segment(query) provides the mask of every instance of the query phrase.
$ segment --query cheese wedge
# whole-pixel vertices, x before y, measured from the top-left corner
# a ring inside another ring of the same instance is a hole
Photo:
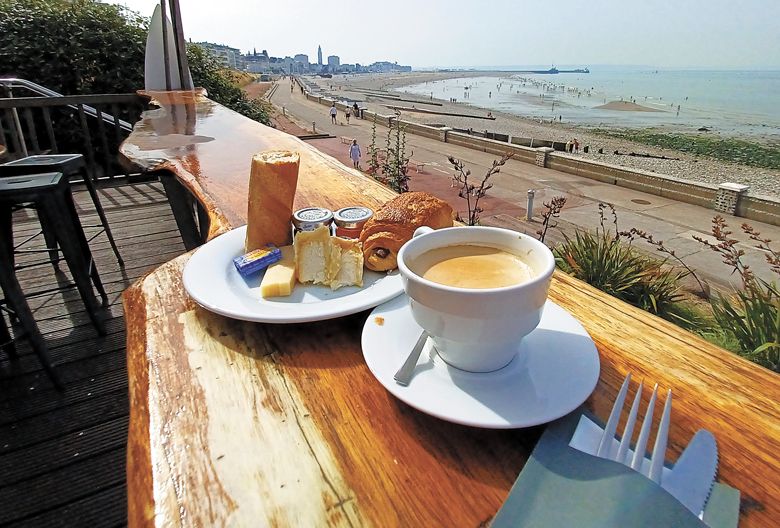
[[[335,290],[343,286],[351,285],[362,286],[363,272],[363,256],[361,243],[357,240],[330,236],[330,232],[327,227],[323,226],[311,231],[298,232],[295,237],[295,264],[299,283],[305,283],[322,284]]]
[[[293,245],[289,245],[279,248],[283,257],[278,262],[269,266],[265,272],[261,284],[261,294],[263,298],[289,296],[292,292],[297,279],[295,263],[295,257]]]
[[[298,280],[302,283],[329,284],[331,279],[332,267],[330,232],[328,226],[321,226],[313,231],[303,231],[296,234],[295,239],[295,261]]]
[[[330,286],[333,291],[343,286],[349,286],[353,285],[362,287],[363,283],[363,270],[364,264],[363,259],[362,244],[357,240],[335,237],[331,237],[331,275]]]

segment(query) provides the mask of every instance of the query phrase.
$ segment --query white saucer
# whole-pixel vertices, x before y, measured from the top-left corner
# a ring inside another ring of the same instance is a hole
[[[418,362],[414,377],[407,388],[395,383],[393,376],[409,354],[422,330],[413,319],[406,294],[402,295],[375,308],[365,324],[362,335],[362,347],[365,360],[372,373],[389,392],[412,407],[441,419],[465,425],[486,428],[523,428],[550,422],[573,411],[592,393],[598,380],[600,368],[599,356],[594,343],[580,323],[560,306],[547,301],[540,325],[518,344],[519,353],[509,365],[492,373],[471,373],[449,366],[436,353],[429,338]]]

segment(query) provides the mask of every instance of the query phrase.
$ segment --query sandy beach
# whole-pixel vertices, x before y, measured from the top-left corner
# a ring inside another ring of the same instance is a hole
[[[693,155],[680,151],[649,146],[622,139],[605,137],[587,132],[583,127],[564,122],[560,123],[541,122],[511,114],[490,110],[495,120],[484,120],[489,110],[460,101],[455,103],[440,99],[427,99],[397,91],[399,87],[451,78],[481,77],[490,76],[496,77],[507,76],[506,72],[465,72],[421,72],[336,76],[331,79],[310,78],[325,91],[346,99],[360,101],[360,105],[381,113],[392,113],[390,106],[416,106],[416,102],[400,101],[397,97],[416,101],[424,107],[438,112],[473,115],[468,117],[421,113],[414,111],[401,111],[403,119],[424,124],[436,124],[468,129],[565,142],[577,138],[581,147],[588,146],[589,153],[580,152],[579,156],[604,162],[715,185],[725,182],[734,182],[749,185],[751,194],[780,197],[780,170],[760,168]],[[608,109],[636,110],[625,107],[636,103],[613,101],[607,103]],[[678,160],[628,156],[631,152],[669,158],[679,158]]]
[[[660,112],[661,110],[644,106],[630,101],[609,101],[611,102],[594,107],[598,109],[624,111],[655,112]]]

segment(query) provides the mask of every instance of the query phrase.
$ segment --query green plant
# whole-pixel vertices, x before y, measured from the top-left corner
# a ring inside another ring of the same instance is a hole
[[[383,176],[390,188],[399,193],[407,192],[409,190],[408,183],[410,178],[408,174],[408,165],[411,155],[406,156],[406,140],[405,127],[400,126],[400,113],[396,112],[395,120],[391,121],[386,140],[386,155],[381,164]]]
[[[557,265],[564,271],[613,296],[649,312],[688,327],[694,323],[685,318],[685,313],[676,306],[684,298],[678,282],[688,274],[666,265],[666,262],[646,256],[622,240],[617,228],[617,216],[611,204],[600,204],[601,228],[593,232],[577,230],[572,238],[564,233],[564,242],[553,250]],[[613,211],[614,235],[604,224],[606,207]]]
[[[694,270],[687,265],[682,258],[679,257],[673,249],[667,248],[662,240],[656,240],[654,236],[642,230],[636,228],[632,228],[628,231],[619,233],[632,241],[636,238],[640,238],[652,246],[658,251],[667,255],[672,258],[681,266],[686,270],[687,274],[693,277],[699,286],[703,297],[709,298],[710,294],[710,289],[708,285],[702,282]]]
[[[0,0],[0,76],[12,76],[25,78],[64,94],[126,93],[134,91],[143,86],[145,47],[148,21],[136,13],[121,6],[89,0]]]
[[[565,196],[558,196],[552,198],[551,202],[544,202],[543,205],[545,209],[542,215],[542,228],[535,233],[538,235],[539,242],[544,242],[548,231],[550,227],[556,227],[557,223],[552,225],[552,219],[561,217],[559,216],[567,200]]]
[[[375,113],[372,128],[372,136],[370,145],[368,151],[369,156],[368,173],[372,175],[377,175],[380,168],[379,156],[379,152],[376,145],[377,133],[376,135],[377,118]]]
[[[468,178],[471,174],[470,170],[466,169],[462,161],[451,156],[448,157],[448,161],[452,165],[455,172],[452,178],[453,186],[459,187],[458,197],[465,199],[467,204],[468,218],[464,219],[458,215],[458,220],[471,226],[478,225],[480,214],[484,211],[479,205],[480,199],[484,197],[493,185],[488,182],[491,177],[500,172],[500,167],[504,166],[513,155],[512,153],[506,153],[498,160],[494,160],[478,186],[469,182]]]
[[[0,0],[0,75],[25,78],[66,95],[134,92],[144,86],[144,59],[149,20],[122,6],[89,0]],[[191,44],[186,48],[194,85],[205,87],[211,99],[248,117],[266,124],[270,123],[267,109],[261,102],[248,99],[237,83],[235,74],[222,66],[218,59],[202,48]]]
[[[730,296],[718,295],[711,302],[714,317],[723,333],[734,337],[738,345],[737,353],[776,372],[780,372],[780,292],[776,283],[766,281],[755,276],[749,266],[742,261],[745,251],[738,247],[738,241],[732,235],[724,218],[718,215],[712,220],[712,235],[718,243],[712,243],[700,237],[694,238],[721,256],[723,262],[740,275],[744,287]],[[757,247],[765,251],[768,264],[773,272],[780,275],[780,253],[770,247],[771,240],[764,238],[750,225],[742,224],[742,231],[758,243]]]

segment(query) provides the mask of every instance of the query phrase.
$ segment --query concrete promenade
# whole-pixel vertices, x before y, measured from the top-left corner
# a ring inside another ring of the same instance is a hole
[[[483,210],[481,224],[506,226],[532,234],[540,228],[544,202],[549,202],[554,196],[565,196],[567,201],[558,223],[559,229],[571,235],[575,227],[594,229],[599,226],[598,202],[610,202],[617,211],[620,231],[634,227],[646,231],[669,247],[702,277],[716,285],[739,284],[739,280],[715,253],[693,239],[694,235],[713,240],[709,233],[714,210],[683,203],[510,159],[501,172],[489,180],[495,185],[479,203]],[[412,153],[412,160],[426,164],[420,173],[410,164],[410,189],[429,192],[447,201],[464,215],[466,209],[465,201],[451,185],[452,169],[446,157],[453,156],[463,161],[472,173],[475,183],[479,182],[496,156],[468,148],[410,134],[406,136],[407,154]],[[314,121],[317,133],[328,133],[337,137],[309,141],[313,146],[351,166],[347,144],[342,143],[341,137],[356,138],[363,154],[361,165],[364,170],[368,164],[367,150],[371,142],[372,121],[353,118],[346,124],[344,112],[339,111],[336,125],[332,124],[327,107],[307,100],[297,87],[291,93],[288,80],[283,80],[270,101],[279,108],[284,107],[287,116],[302,128],[311,132]],[[776,277],[766,264],[765,252],[754,247],[754,242],[741,232],[742,218],[724,215],[741,249],[745,251],[744,261],[760,276],[770,280]],[[773,246],[780,247],[780,227],[749,221],[763,236],[778,242]],[[525,221],[528,189],[535,190],[532,222]],[[388,128],[377,125],[377,148],[384,148]],[[651,252],[655,250],[639,239],[634,245]]]

